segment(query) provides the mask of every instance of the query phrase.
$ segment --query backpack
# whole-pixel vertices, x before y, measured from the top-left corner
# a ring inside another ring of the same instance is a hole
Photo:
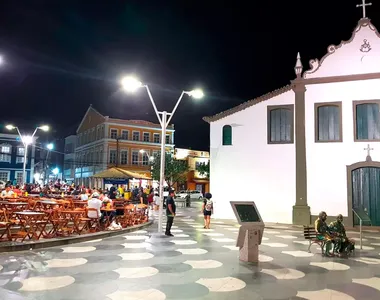
[[[206,201],[205,208],[206,211],[211,211],[213,207],[213,203],[211,199],[207,199]]]

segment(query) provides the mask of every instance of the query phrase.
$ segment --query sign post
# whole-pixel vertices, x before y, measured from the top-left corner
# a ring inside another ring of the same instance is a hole
[[[258,247],[261,243],[264,230],[264,223],[254,202],[253,201],[249,202],[231,201],[230,203],[234,212],[238,222],[241,226],[240,227],[236,245],[240,249],[239,258],[241,261],[250,262],[259,262],[259,252]]]

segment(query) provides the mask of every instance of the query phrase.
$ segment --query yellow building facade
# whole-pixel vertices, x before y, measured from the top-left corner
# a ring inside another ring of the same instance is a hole
[[[186,177],[186,183],[180,185],[175,189],[180,190],[197,190],[203,193],[209,192],[209,180],[206,175],[201,175],[197,170],[198,164],[205,163],[209,163],[210,155],[209,157],[209,152],[205,151],[201,151],[188,149],[176,148],[174,152],[175,159],[180,160],[186,160],[188,165],[189,169],[188,173]]]
[[[100,187],[104,185],[100,180],[91,178],[94,175],[111,167],[119,167],[134,172],[150,176],[150,172],[149,157],[153,156],[160,151],[161,135],[161,125],[146,121],[140,120],[125,120],[113,118],[103,115],[90,105],[77,130],[76,138],[75,159],[72,167],[75,167],[75,183],[78,184],[93,187]],[[174,149],[174,125],[170,125],[167,129],[165,138],[167,151]]]

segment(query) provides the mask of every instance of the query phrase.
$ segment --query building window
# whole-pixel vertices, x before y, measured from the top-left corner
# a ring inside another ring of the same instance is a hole
[[[120,159],[121,165],[127,165],[128,163],[128,151],[126,150],[122,150],[120,155]]]
[[[24,161],[24,157],[20,156],[16,157],[16,164],[21,163],[25,162]]]
[[[9,172],[0,171],[0,180],[4,182],[7,182],[9,179]]]
[[[132,151],[132,165],[138,165],[139,155],[139,151]]]
[[[11,146],[9,145],[1,145],[1,153],[10,154],[11,152]]]
[[[23,147],[18,147],[17,150],[17,155],[24,155],[25,153],[25,148]]]
[[[110,150],[109,155],[109,163],[112,164],[116,164],[116,150]]]
[[[156,133],[153,135],[153,142],[156,143],[160,143],[160,134]]]
[[[16,171],[15,174],[15,178],[18,185],[24,184],[23,183],[23,172],[20,171]]]
[[[113,139],[117,139],[118,134],[118,130],[116,129],[110,129],[110,138]]]
[[[222,144],[225,145],[232,145],[232,127],[229,125],[224,125],[222,131]]]
[[[128,140],[128,138],[129,132],[126,130],[122,130],[121,138],[124,140]]]
[[[136,131],[134,131],[133,134],[133,141],[139,141],[140,139],[140,132]]]
[[[293,143],[294,137],[294,117],[293,119],[294,111],[294,105],[283,105],[279,106],[268,106],[268,112],[267,116],[268,122],[268,144],[278,144]]]
[[[150,155],[149,151],[146,151],[142,153],[142,165],[146,166],[149,165],[149,159]]]
[[[315,142],[342,142],[342,102],[334,102],[332,103],[315,103]]]
[[[150,142],[150,133],[144,132],[143,135],[143,141],[146,142]]]
[[[170,135],[166,135],[165,140],[166,144],[170,144]]]
[[[380,105],[380,101],[354,101],[354,111],[355,141],[380,140],[380,111],[379,113]]]
[[[11,163],[11,155],[5,154],[0,154],[0,162],[4,162]]]
[[[96,129],[96,140],[100,139],[101,138],[100,135],[100,129],[99,124]]]

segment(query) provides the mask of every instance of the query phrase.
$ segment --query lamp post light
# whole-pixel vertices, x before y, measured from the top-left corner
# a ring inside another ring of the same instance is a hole
[[[16,126],[11,125],[7,125],[4,127],[8,130],[12,130],[16,129],[19,136],[24,147],[24,152],[23,171],[23,183],[26,183],[26,174],[27,156],[28,146],[32,144],[33,144],[35,133],[39,130],[45,131],[45,132],[49,131],[49,126],[45,125],[37,127],[34,131],[32,135],[22,135],[19,130],[20,129]]]
[[[149,89],[148,85],[144,84],[136,78],[132,76],[122,78],[121,84],[125,91],[132,93],[136,91],[140,88],[145,88],[147,92],[159,122],[161,126],[161,141],[160,170],[159,191],[160,203],[159,207],[158,228],[158,233],[162,234],[163,205],[163,188],[164,184],[165,162],[165,144],[166,130],[184,95],[186,94],[195,99],[201,99],[204,95],[201,89],[197,89],[190,91],[183,91],[177,101],[171,113],[166,112],[168,111],[158,111],[156,105]]]
[[[145,150],[142,149],[138,151],[143,155],[145,154],[147,157],[149,162],[150,160],[151,162],[155,159],[154,158],[153,156],[149,156],[147,152]]]

